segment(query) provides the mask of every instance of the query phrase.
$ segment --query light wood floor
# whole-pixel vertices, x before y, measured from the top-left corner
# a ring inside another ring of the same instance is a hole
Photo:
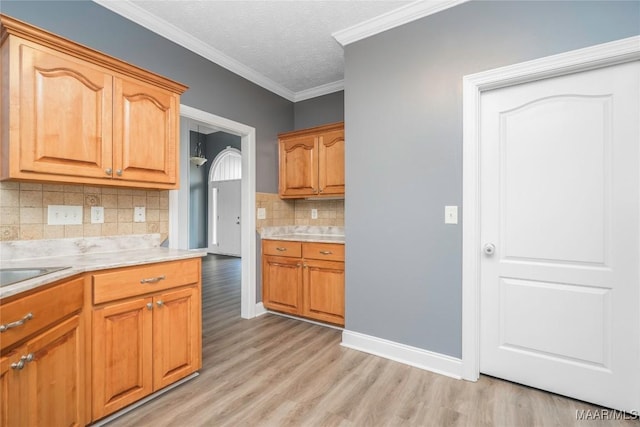
[[[622,426],[640,426],[640,421],[576,420],[576,411],[585,410],[597,411],[601,408],[552,394],[484,376],[476,383],[456,380],[340,346],[341,331],[269,314],[250,320],[240,319],[240,259],[208,255],[203,261],[203,368],[200,376],[112,422],[109,427],[126,426],[306,426],[559,426],[609,427]]]

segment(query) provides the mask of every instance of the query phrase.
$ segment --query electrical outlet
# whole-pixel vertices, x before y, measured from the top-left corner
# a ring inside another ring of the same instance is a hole
[[[81,225],[83,222],[83,206],[58,205],[48,205],[48,218],[47,225]]]
[[[266,219],[266,208],[257,208],[257,219],[263,220]]]
[[[315,209],[311,209],[311,219],[317,219],[318,217],[318,210],[314,208]]]
[[[146,211],[145,207],[134,207],[134,216],[133,221],[137,223],[145,222],[146,220]]]
[[[104,223],[104,207],[100,206],[92,206],[91,209],[91,223],[94,224],[100,224]]]

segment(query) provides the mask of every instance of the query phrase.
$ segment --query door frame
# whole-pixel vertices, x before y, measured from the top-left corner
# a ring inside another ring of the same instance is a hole
[[[256,221],[255,217],[256,169],[256,133],[255,128],[191,107],[180,104],[180,118],[191,119],[241,137],[241,149],[242,167],[241,190],[242,197],[241,210],[241,222],[243,226],[241,232],[241,317],[247,319],[256,317]],[[169,191],[169,248],[188,249],[182,236],[188,236],[189,223],[188,218],[189,180],[188,176],[189,164],[189,144],[180,144],[179,152],[181,189]],[[189,129],[180,129],[180,141],[189,141]]]
[[[640,60],[640,35],[619,40],[482,72],[463,77],[463,213],[462,217],[463,231],[462,268],[462,378],[471,381],[477,381],[480,374],[480,273],[481,253],[480,182],[480,104],[482,92],[520,84],[633,61]]]

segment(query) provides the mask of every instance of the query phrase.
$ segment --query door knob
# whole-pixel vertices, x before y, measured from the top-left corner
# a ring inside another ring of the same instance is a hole
[[[487,255],[492,256],[495,252],[495,247],[493,244],[489,243],[486,243],[483,248],[483,252]]]

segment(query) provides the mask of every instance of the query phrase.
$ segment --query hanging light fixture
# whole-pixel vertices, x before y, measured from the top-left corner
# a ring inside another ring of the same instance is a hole
[[[200,138],[199,126],[197,126],[197,132],[196,151],[195,156],[191,156],[189,161],[198,167],[199,167],[206,163],[207,162],[207,158],[203,156],[202,151],[202,144]]]

